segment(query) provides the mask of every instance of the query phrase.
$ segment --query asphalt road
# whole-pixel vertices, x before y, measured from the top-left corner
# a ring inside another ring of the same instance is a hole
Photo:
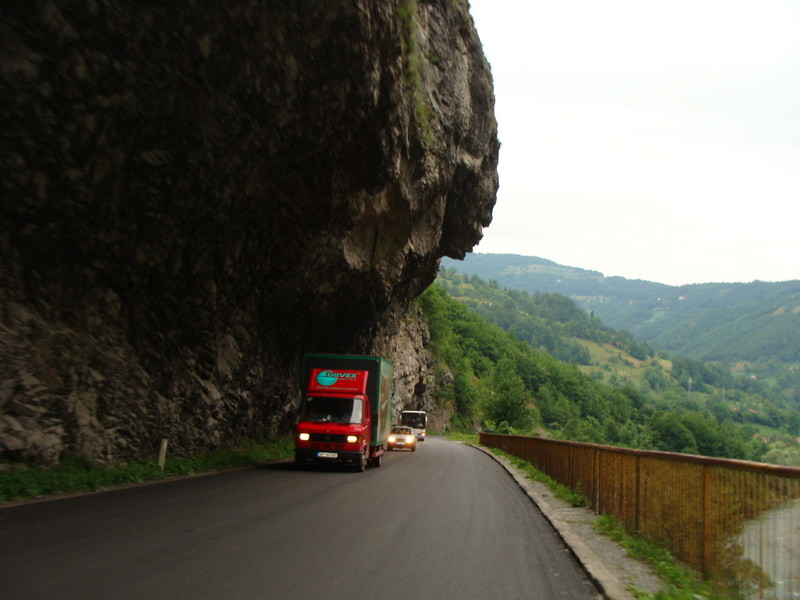
[[[321,470],[297,471],[289,463],[0,509],[0,598],[7,600],[28,599],[277,599],[368,598],[384,600],[593,599],[599,595],[568,550],[507,472],[488,455],[464,444],[429,437],[416,451],[387,452],[382,466],[359,473]]]

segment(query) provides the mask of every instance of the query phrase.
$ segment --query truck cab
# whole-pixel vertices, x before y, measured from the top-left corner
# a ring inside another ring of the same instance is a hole
[[[366,370],[319,368],[310,368],[300,411],[295,446],[295,461],[298,466],[314,464],[332,464],[352,466],[359,471],[364,471],[368,463],[378,466],[385,446],[374,438],[372,424],[375,420],[369,396],[370,373]]]

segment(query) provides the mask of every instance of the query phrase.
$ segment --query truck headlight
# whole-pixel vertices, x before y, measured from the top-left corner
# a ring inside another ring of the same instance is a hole
[[[308,441],[310,438],[310,434],[308,433],[299,433],[299,437],[298,435],[300,441]]]
[[[354,444],[358,442],[359,440],[358,436],[354,435],[348,435],[346,439],[347,443]]]

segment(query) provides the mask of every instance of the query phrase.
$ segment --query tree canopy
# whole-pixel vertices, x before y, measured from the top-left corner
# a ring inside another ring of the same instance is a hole
[[[800,428],[800,414],[772,400],[761,382],[735,375],[719,364],[680,358],[662,359],[647,345],[637,344],[627,332],[616,332],[578,308],[570,299],[553,295],[504,290],[495,283],[447,272],[417,300],[425,315],[431,334],[430,350],[441,370],[439,399],[455,412],[454,427],[471,430],[478,426],[499,431],[541,435],[629,447],[696,453],[712,456],[759,460],[769,451],[763,428],[774,428],[774,436],[790,439],[788,427]],[[584,350],[593,344],[612,349],[608,365],[599,365],[595,356]],[[637,379],[620,374],[636,363]],[[690,376],[692,389],[686,389]]]

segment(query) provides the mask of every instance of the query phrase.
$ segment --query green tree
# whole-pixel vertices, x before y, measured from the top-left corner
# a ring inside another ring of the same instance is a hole
[[[540,411],[542,416],[543,423],[548,427],[559,429],[563,429],[571,419],[578,419],[580,416],[580,408],[572,402],[566,397],[553,388],[551,384],[545,384],[540,389],[538,394]]]
[[[694,438],[697,450],[700,454],[708,456],[723,456],[722,451],[722,443],[716,421],[712,415],[698,411],[691,411],[684,413],[681,417],[681,421],[692,434]]]
[[[536,416],[532,407],[533,399],[520,376],[518,375],[513,361],[507,357],[502,357],[495,366],[489,382],[489,396],[485,404],[484,413],[486,420],[496,424],[506,422],[515,429],[524,431],[530,429],[535,424]]]
[[[697,454],[698,452],[696,441],[691,431],[680,421],[679,417],[671,413],[662,413],[654,418],[651,423],[651,427],[653,434],[653,442],[657,450]]]
[[[453,384],[457,414],[465,424],[472,423],[475,417],[480,396],[479,391],[474,382],[474,374],[468,359],[461,359],[456,363]]]
[[[800,446],[797,442],[793,442],[789,440],[780,440],[773,443],[769,451],[764,454],[762,460],[769,463],[787,466],[800,467]]]

